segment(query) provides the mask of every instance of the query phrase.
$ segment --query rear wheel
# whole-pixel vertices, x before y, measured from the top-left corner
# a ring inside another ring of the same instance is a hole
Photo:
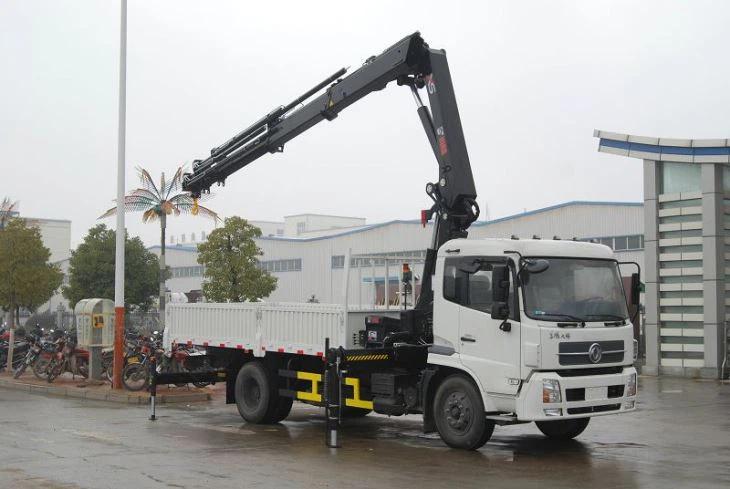
[[[275,409],[271,416],[270,423],[277,423],[282,421],[288,417],[292,408],[293,402],[293,398],[282,397],[280,395]]]
[[[572,419],[536,422],[537,427],[543,434],[549,438],[559,440],[567,440],[572,439],[581,434],[589,424],[590,418],[579,418],[575,419]]]
[[[291,407],[292,399],[279,397],[276,383],[262,363],[254,361],[245,364],[238,373],[235,385],[235,394],[238,411],[242,418],[248,422],[256,424],[267,424],[279,422],[288,416]]]
[[[471,381],[462,375],[457,374],[446,378],[437,389],[434,401],[434,418],[439,433],[443,441],[450,447],[471,450],[475,450],[483,446],[490,438],[494,429],[494,423],[486,419],[481,395]]]

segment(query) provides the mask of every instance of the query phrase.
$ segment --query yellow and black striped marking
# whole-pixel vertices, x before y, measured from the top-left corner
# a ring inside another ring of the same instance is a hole
[[[322,374],[313,372],[281,370],[279,373],[284,377],[297,379],[308,383],[308,390],[280,390],[280,395],[284,395],[302,401],[317,404],[321,404],[323,401],[320,391],[320,386],[323,380]],[[344,384],[352,388],[352,392],[345,394],[345,406],[349,407],[372,410],[373,406],[372,401],[361,398],[360,378],[355,377],[345,377]]]
[[[300,371],[296,371],[297,379],[302,380],[306,380],[311,382],[311,391],[296,391],[296,398],[303,401],[322,402],[322,396],[318,392],[318,385],[322,380],[322,374]]]
[[[379,361],[388,360],[390,356],[386,353],[381,354],[364,354],[346,355],[346,362],[367,361]]]

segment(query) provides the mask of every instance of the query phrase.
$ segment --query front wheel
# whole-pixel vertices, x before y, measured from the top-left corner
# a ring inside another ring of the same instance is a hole
[[[127,364],[122,371],[122,382],[125,388],[130,391],[139,391],[145,388],[148,382],[148,369],[143,363],[134,363],[132,364]]]
[[[590,418],[578,418],[576,419],[572,419],[549,421],[537,421],[536,424],[539,430],[546,436],[551,439],[564,440],[572,439],[581,434],[589,424]]]
[[[21,365],[21,366],[16,369],[13,375],[13,379],[17,379],[22,376],[26,369],[29,363],[25,362]]]
[[[457,374],[446,378],[437,389],[434,401],[434,416],[436,425],[441,438],[449,447],[471,450],[475,450],[483,446],[490,438],[494,429],[494,422],[486,420],[482,398],[480,393],[471,381],[462,375]]]
[[[38,379],[42,380],[46,380],[47,376],[47,371],[48,365],[50,361],[47,357],[39,357],[34,364],[32,369],[33,373]]]

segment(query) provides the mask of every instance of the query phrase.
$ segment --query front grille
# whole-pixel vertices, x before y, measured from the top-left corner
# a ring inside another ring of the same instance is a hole
[[[625,349],[623,340],[612,340],[610,341],[584,342],[561,342],[559,345],[559,365],[584,365],[622,362],[624,359]],[[589,356],[589,350],[594,343],[598,343],[601,348],[602,354],[599,362],[592,362]]]
[[[559,370],[555,372],[562,377],[575,377],[579,376],[600,375],[621,374],[624,368],[620,366],[616,366],[614,367],[584,368],[585,369],[573,369]]]
[[[586,407],[572,408],[568,408],[567,411],[569,415],[578,414],[584,414],[606,412],[608,411],[619,410],[621,405],[619,404],[610,404],[606,405],[602,405]]]

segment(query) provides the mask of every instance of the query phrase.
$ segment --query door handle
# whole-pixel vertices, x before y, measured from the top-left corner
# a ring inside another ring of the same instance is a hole
[[[470,336],[463,336],[459,339],[464,342],[476,342],[476,339],[473,337],[469,335]]]

